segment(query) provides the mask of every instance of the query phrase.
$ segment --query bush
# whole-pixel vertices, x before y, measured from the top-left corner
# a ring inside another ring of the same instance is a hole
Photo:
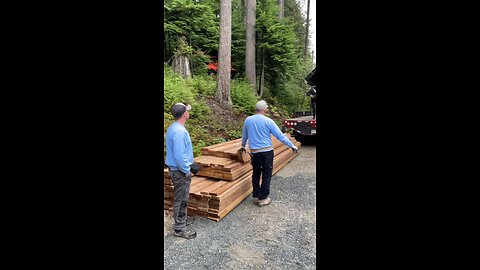
[[[242,137],[242,132],[241,128],[239,129],[233,129],[227,130],[227,134],[229,135],[229,140],[234,140]]]
[[[193,68],[192,73],[195,75],[207,76],[208,72],[208,70],[207,63],[210,62],[210,57],[201,51],[196,51],[192,56],[192,60]]]
[[[203,76],[196,76],[192,79],[188,81],[188,84],[193,88],[196,93],[203,95],[210,96],[214,96],[216,89],[216,81],[214,77],[206,75],[201,75]]]
[[[191,104],[195,103],[194,102],[196,93],[185,81],[180,75],[174,73],[169,66],[165,66],[164,73],[164,112],[169,112],[172,105],[179,102]]]
[[[258,101],[258,99],[253,92],[248,81],[244,79],[231,80],[231,96],[232,102],[234,107],[239,110],[239,111],[249,115],[253,114],[255,111],[255,105]]]

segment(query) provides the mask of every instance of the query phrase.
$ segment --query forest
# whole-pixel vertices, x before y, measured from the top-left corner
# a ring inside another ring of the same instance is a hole
[[[174,121],[169,110],[175,102],[184,102],[192,105],[191,117],[186,125],[193,141],[195,157],[199,155],[201,147],[223,142],[241,137],[241,130],[244,118],[254,113],[255,103],[261,99],[266,100],[270,107],[269,116],[279,124],[294,111],[308,111],[310,106],[305,93],[309,88],[304,79],[314,68],[313,55],[309,31],[309,9],[302,11],[302,5],[310,7],[310,0],[164,0],[164,9],[163,58],[164,64],[164,131]]]

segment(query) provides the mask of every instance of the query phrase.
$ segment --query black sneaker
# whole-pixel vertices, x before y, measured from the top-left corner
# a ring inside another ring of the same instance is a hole
[[[192,239],[196,237],[196,233],[197,232],[188,230],[184,230],[178,231],[176,229],[174,235],[178,237],[181,237],[187,239]]]
[[[192,225],[193,224],[195,220],[195,216],[188,216],[187,219],[186,223],[187,227],[188,225]]]

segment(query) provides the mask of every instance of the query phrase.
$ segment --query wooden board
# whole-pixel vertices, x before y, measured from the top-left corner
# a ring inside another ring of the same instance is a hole
[[[192,181],[190,189],[188,208],[188,214],[205,217],[211,220],[219,221],[230,212],[247,197],[250,195],[253,190],[251,183],[252,167],[250,162],[244,162],[243,158],[238,156],[238,150],[241,144],[241,139],[238,139],[217,145],[202,148],[202,156],[196,158],[195,162],[199,161],[203,175],[197,175],[192,177]],[[299,154],[292,151],[285,145],[273,137],[274,149],[274,161],[272,173],[274,175]],[[173,202],[173,184],[167,170],[164,170],[164,209],[172,212]],[[300,149],[301,144],[288,135],[287,137]]]

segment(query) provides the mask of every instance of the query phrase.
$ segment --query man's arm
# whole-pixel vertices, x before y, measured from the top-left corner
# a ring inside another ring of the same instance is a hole
[[[270,119],[270,130],[274,137],[276,138],[284,144],[291,148],[293,148],[295,147],[291,141],[282,133],[274,121]]]
[[[188,164],[188,160],[186,150],[186,146],[187,142],[186,137],[186,133],[181,134],[183,135],[178,136],[174,136],[173,140],[174,150],[173,148],[174,158],[175,160],[179,169],[179,170],[188,175],[190,172],[190,168]]]

